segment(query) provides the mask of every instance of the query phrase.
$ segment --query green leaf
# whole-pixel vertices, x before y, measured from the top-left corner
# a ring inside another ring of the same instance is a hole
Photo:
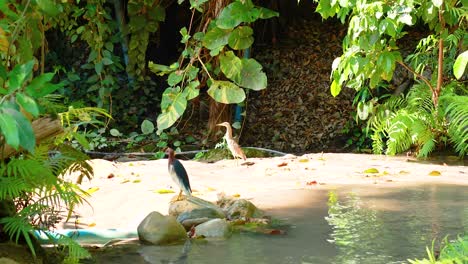
[[[105,57],[102,59],[102,63],[105,65],[109,65],[114,63],[113,62],[110,58]]]
[[[454,76],[458,79],[460,79],[463,75],[466,69],[466,68],[468,61],[468,50],[460,54],[455,61],[453,68]]]
[[[174,71],[176,72],[172,72],[168,77],[167,83],[171,86],[174,86],[182,81],[183,75],[183,73],[178,71]]]
[[[185,95],[187,100],[190,100],[197,97],[198,96],[200,91],[198,88],[200,84],[201,83],[197,80],[193,81],[191,81],[184,90]]]
[[[239,25],[240,23],[245,22],[253,22],[249,15],[251,8],[246,5],[236,1],[230,4],[223,9],[216,20],[216,24],[219,28],[224,29],[232,29]]]
[[[241,50],[249,48],[253,43],[254,41],[252,28],[248,26],[241,26],[233,30],[228,39],[228,43],[230,47],[236,50]]]
[[[371,168],[364,170],[363,173],[374,174],[375,174],[379,173],[378,169],[374,168]]]
[[[165,21],[166,11],[164,7],[160,5],[156,5],[151,11],[153,19],[159,22],[161,22]]]
[[[401,14],[398,18],[398,22],[403,23],[407,25],[413,25],[412,18],[411,14],[407,13],[405,13]]]
[[[54,73],[45,73],[38,76],[32,80],[26,88],[26,92],[31,96],[38,99],[38,95],[43,93],[41,91],[47,83],[51,81],[54,76]]]
[[[175,69],[169,66],[158,64],[156,64],[151,61],[148,64],[149,69],[154,73],[160,76],[162,76],[168,74],[172,72],[178,68],[178,64],[175,68]]]
[[[19,145],[19,133],[18,128],[15,121],[13,117],[2,111],[1,110],[0,119],[0,127],[1,133],[5,139],[6,143],[15,149],[18,149]]]
[[[22,87],[25,81],[31,76],[33,68],[35,61],[31,60],[24,64],[17,64],[9,74],[9,83],[8,88],[10,93]]]
[[[16,96],[16,100],[19,105],[25,110],[31,114],[35,117],[37,117],[39,114],[39,109],[34,99],[22,93],[17,93]]]
[[[223,55],[220,56],[220,68],[226,77],[234,81],[239,81],[242,67],[242,63],[241,59],[236,56],[232,51],[228,51]]]
[[[163,97],[161,103],[162,112],[157,119],[157,123],[158,131],[161,131],[173,125],[178,118],[183,114],[185,110],[187,105],[187,101],[184,93],[180,92],[180,89],[176,88],[167,88],[165,92],[163,93]]]
[[[35,147],[36,140],[35,139],[35,135],[30,122],[24,115],[16,110],[11,108],[4,109],[4,110],[8,116],[9,114],[15,121],[18,129],[19,145],[30,152],[33,152]]]
[[[201,7],[204,3],[208,1],[209,0],[190,0],[190,5],[191,3],[190,9],[196,8],[194,9],[198,10],[196,11],[203,12],[203,9]]]
[[[154,132],[154,124],[150,121],[146,119],[142,122],[141,127],[141,129],[142,133],[146,135]]]
[[[332,96],[336,97],[341,91],[341,87],[336,80],[333,80],[332,84],[331,85],[330,89]]]
[[[369,101],[368,103],[360,101],[357,106],[357,111],[358,117],[362,120],[366,120],[369,116],[369,115],[372,110],[372,102]]]
[[[51,0],[36,0],[36,2],[40,10],[44,12],[46,14],[50,16],[55,16],[59,14],[63,11],[63,9],[62,5]]]
[[[117,129],[113,128],[114,129],[110,129],[110,131],[109,131],[112,136],[117,137],[122,136],[122,132],[121,134]]]
[[[189,35],[186,27],[184,27],[179,31],[182,37],[181,41],[180,42],[185,44],[186,43],[187,43],[190,38],[190,35]]]
[[[383,69],[382,76],[382,78],[388,81],[392,80],[392,75],[394,68],[395,59],[392,52],[384,51],[379,57],[377,61],[377,65],[379,65],[379,67]]]
[[[261,7],[257,8],[259,11],[259,18],[264,19],[268,19],[274,17],[279,17],[279,13],[270,9],[264,8],[265,7]]]
[[[228,44],[228,40],[231,33],[231,30],[222,29],[218,27],[214,27],[208,31],[205,35],[203,39],[203,46],[211,50],[219,49],[223,47],[227,44]]]
[[[95,67],[94,67],[97,74],[98,75],[100,75],[103,69],[103,63],[101,60],[99,63],[98,61],[95,65]]]
[[[88,141],[84,135],[79,132],[72,132],[72,134],[75,139],[83,148],[88,150],[90,149],[90,145]]]
[[[244,90],[233,83],[228,81],[220,81],[214,80],[208,90],[208,94],[214,99],[218,102],[226,104],[237,103],[243,102],[245,98],[245,94]]]
[[[432,0],[433,5],[439,8],[442,6],[443,2],[443,0]]]
[[[248,59],[242,58],[242,66],[241,71],[239,77],[241,78],[235,81],[239,86],[257,91],[267,88],[267,78],[266,74],[262,70],[262,66],[254,59]]]

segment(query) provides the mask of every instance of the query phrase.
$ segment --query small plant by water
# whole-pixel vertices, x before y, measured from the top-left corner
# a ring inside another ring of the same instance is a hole
[[[427,258],[421,259],[407,260],[411,264],[463,264],[468,263],[468,234],[463,236],[459,236],[457,239],[450,241],[447,236],[443,241],[439,251],[434,249],[434,245],[435,241],[433,241],[431,248],[426,247]]]

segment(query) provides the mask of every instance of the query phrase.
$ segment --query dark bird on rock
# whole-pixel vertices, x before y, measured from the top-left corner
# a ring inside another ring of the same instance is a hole
[[[168,171],[173,181],[179,186],[180,190],[177,200],[180,200],[182,192],[184,192],[186,196],[190,196],[193,194],[192,193],[188,176],[186,171],[184,167],[181,162],[177,159],[175,158],[175,154],[173,149],[169,148],[167,148],[165,152],[168,156]]]

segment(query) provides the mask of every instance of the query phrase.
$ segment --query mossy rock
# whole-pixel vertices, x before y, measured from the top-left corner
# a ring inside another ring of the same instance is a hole
[[[225,159],[233,159],[233,157],[228,149],[211,149],[204,153],[203,156],[200,157],[196,160],[208,162],[213,162]],[[245,153],[248,158],[261,158],[274,157],[270,153],[260,150],[248,148],[242,148],[243,152]]]

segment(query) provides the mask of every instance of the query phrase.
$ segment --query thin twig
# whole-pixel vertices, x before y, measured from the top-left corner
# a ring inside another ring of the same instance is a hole
[[[432,92],[434,92],[434,89],[428,79],[421,75],[416,72],[408,66],[402,62],[400,61],[398,61],[399,64],[409,71],[415,75],[428,85]]]
[[[213,79],[209,73],[209,72],[202,60],[201,61],[200,55],[199,53],[197,57],[198,59],[198,60],[201,64],[203,68],[206,72],[208,76],[212,81]]]

